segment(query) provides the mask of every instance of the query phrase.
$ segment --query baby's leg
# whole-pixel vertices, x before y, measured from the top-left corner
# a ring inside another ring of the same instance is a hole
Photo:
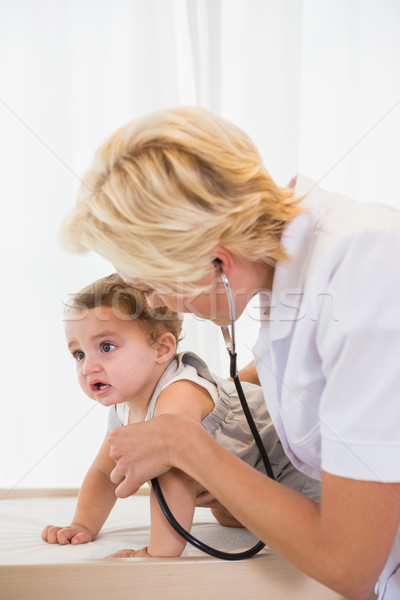
[[[210,509],[213,515],[220,524],[227,527],[243,528],[243,525],[238,521],[235,518],[225,507],[221,506]]]

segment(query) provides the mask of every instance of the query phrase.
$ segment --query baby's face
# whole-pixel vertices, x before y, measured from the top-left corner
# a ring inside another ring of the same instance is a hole
[[[157,352],[156,345],[150,345],[147,335],[138,322],[127,318],[127,314],[117,313],[113,307],[99,307],[82,311],[74,309],[69,312],[66,324],[66,336],[69,349],[76,362],[78,380],[84,392],[91,398],[106,406],[126,402],[138,402],[142,399],[150,399],[159,375],[156,367]]]

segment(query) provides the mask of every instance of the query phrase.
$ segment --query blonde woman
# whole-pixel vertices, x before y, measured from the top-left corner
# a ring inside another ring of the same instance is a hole
[[[256,363],[245,370],[245,379],[261,381],[270,414],[289,459],[303,472],[322,481],[321,505],[251,469],[212,440],[199,425],[177,415],[162,415],[147,423],[114,430],[109,439],[116,466],[111,476],[121,498],[133,493],[143,482],[176,467],[192,477],[209,492],[203,503],[217,501],[259,538],[311,576],[349,598],[364,598],[378,580],[378,597],[393,600],[400,597],[400,403],[398,399],[400,387],[400,288],[398,284],[400,245],[400,213],[385,206],[360,203],[322,190],[312,181],[298,175],[287,189],[278,186],[266,172],[258,152],[247,135],[236,126],[200,108],[180,108],[151,114],[124,126],[100,148],[85,178],[75,207],[63,225],[62,240],[73,251],[93,250],[112,261],[125,280],[143,289],[151,307],[166,305],[175,310],[191,312],[222,325],[229,325],[230,309],[215,258],[231,284],[237,318],[254,295],[260,294],[260,333],[253,350]]]

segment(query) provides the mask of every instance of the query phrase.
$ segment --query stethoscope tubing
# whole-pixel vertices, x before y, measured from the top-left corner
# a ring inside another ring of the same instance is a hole
[[[261,542],[259,542],[253,547],[247,550],[231,553],[216,549],[199,540],[181,526],[173,515],[166,502],[157,478],[152,479],[152,486],[163,513],[174,530],[189,543],[206,553],[217,558],[231,561],[242,560],[253,556],[263,549],[265,545]]]
[[[219,272],[227,294],[230,309],[231,323],[231,335],[227,327],[221,327],[230,358],[230,375],[234,382],[244,414],[260,454],[268,476],[272,479],[275,479],[270,461],[256,426],[244,394],[237,370],[237,356],[235,350],[235,316],[232,292],[227,278],[218,261],[215,265]],[[154,492],[163,513],[170,524],[177,533],[188,542],[202,551],[212,556],[225,560],[232,561],[241,560],[252,557],[258,553],[264,548],[265,544],[260,541],[250,548],[244,551],[234,552],[227,552],[213,548],[196,538],[182,527],[175,518],[168,506],[157,478],[153,478],[151,481]]]

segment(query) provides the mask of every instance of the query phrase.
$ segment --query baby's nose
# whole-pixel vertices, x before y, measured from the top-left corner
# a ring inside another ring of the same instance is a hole
[[[97,372],[99,372],[101,367],[100,366],[98,360],[93,356],[86,356],[84,360],[83,371],[84,374],[87,375]]]

